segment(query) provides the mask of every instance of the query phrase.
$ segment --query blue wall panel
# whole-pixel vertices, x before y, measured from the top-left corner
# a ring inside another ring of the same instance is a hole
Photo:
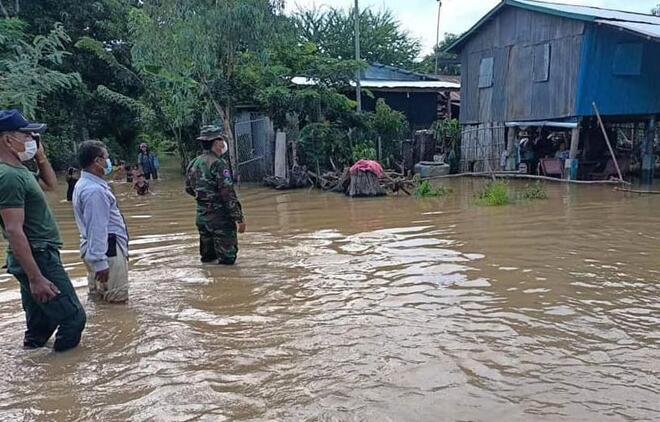
[[[377,99],[383,98],[388,106],[397,111],[404,112],[412,129],[429,128],[437,118],[438,93],[413,92],[409,93],[401,92],[385,92],[371,90],[375,98],[372,98],[367,95],[362,95],[363,107],[364,111],[374,111]]]
[[[618,31],[601,26],[589,25],[585,33],[577,94],[577,116],[593,116],[592,101],[596,102],[601,114],[615,116],[660,114],[660,43],[649,41],[622,31]],[[641,44],[641,67],[635,64],[639,61],[639,49],[630,45]],[[635,75],[629,73],[637,73],[635,69],[640,69],[639,74]],[[625,63],[617,63],[616,60],[625,60]]]

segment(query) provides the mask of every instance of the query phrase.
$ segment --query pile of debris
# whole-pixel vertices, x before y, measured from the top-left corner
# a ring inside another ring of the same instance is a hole
[[[294,165],[289,172],[288,176],[285,178],[274,176],[269,176],[264,179],[264,184],[269,187],[272,187],[278,190],[296,189],[308,186],[312,184],[308,174],[307,168],[304,166]]]
[[[351,168],[346,168],[341,172],[336,171],[332,172],[327,172],[320,175],[310,171],[308,174],[317,187],[327,191],[334,192],[343,193],[351,197],[374,197],[386,195],[388,192],[393,193],[403,192],[409,195],[414,185],[413,180],[393,171],[384,171],[378,162],[366,160],[362,160],[354,164]]]

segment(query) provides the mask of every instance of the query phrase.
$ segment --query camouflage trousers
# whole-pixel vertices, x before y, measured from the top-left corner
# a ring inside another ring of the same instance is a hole
[[[222,219],[221,216],[198,213],[196,223],[200,236],[200,253],[202,262],[211,262],[216,261],[221,264],[233,265],[237,258],[239,250],[236,223],[230,220]]]

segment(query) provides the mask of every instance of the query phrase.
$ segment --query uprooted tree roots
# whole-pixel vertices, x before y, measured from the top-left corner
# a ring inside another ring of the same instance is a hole
[[[294,166],[290,171],[287,178],[272,176],[267,177],[263,180],[265,185],[280,190],[295,189],[308,186],[310,182],[306,166]]]
[[[396,193],[403,192],[409,195],[414,185],[413,180],[395,172],[385,172],[385,177],[379,178],[373,173],[360,171],[351,176],[349,169],[347,168],[340,172],[327,172],[321,175],[312,172],[308,172],[309,176],[318,188],[328,191],[342,193],[352,197],[367,197],[382,196],[388,193]]]

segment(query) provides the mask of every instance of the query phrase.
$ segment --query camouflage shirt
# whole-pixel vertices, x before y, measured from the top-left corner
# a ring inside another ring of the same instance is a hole
[[[185,191],[196,198],[199,207],[206,209],[210,207],[232,220],[239,223],[244,222],[244,218],[241,205],[234,189],[231,171],[226,160],[218,156],[212,152],[206,152],[192,160],[187,169]]]

